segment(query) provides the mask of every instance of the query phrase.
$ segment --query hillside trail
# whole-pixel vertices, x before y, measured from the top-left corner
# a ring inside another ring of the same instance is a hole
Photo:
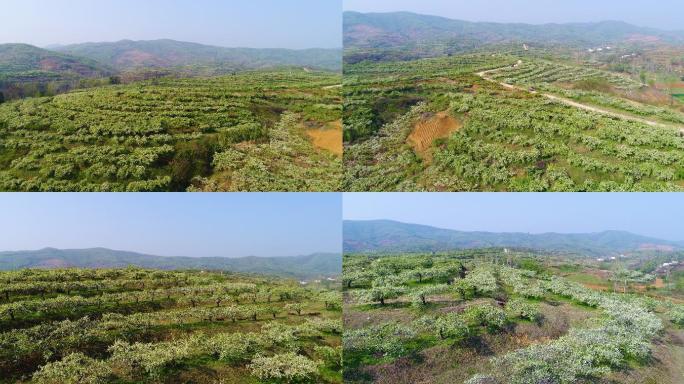
[[[498,81],[488,76],[488,74],[509,67],[504,67],[475,73],[480,77],[487,81],[493,82],[497,83],[505,88],[515,90],[526,92],[533,94],[539,94],[551,100],[565,104],[572,107],[609,116],[631,121],[642,123],[647,125],[679,130],[680,133],[684,133],[684,128],[680,126],[665,124],[627,114],[611,111],[593,106],[584,104],[559,96],[547,93],[540,93],[526,89],[526,88]]]

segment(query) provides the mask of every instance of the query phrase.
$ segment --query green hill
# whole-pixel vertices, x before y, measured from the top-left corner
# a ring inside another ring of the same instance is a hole
[[[215,257],[167,257],[150,255],[124,251],[119,251],[103,248],[79,249],[64,249],[46,248],[41,250],[29,251],[10,251],[0,252],[0,270],[15,270],[27,268],[65,268],[69,267],[86,268],[120,268],[132,265],[144,268],[169,270],[190,269],[225,270],[236,272],[265,274],[301,278],[336,275],[341,273],[341,258],[339,254],[321,253],[301,256],[283,257],[243,257],[237,258]]]
[[[301,66],[329,70],[341,70],[341,49],[307,49],[303,50],[236,48],[228,48],[164,39],[150,41],[138,41],[124,40],[116,42],[88,43],[55,47],[58,51],[91,59],[103,63],[119,70],[153,67],[162,68],[199,65],[211,65],[226,69],[253,69],[284,66]]]
[[[516,233],[468,232],[384,220],[375,221],[345,221],[343,226],[344,236],[344,252],[349,253],[376,252],[423,252],[496,247],[526,248],[570,253],[591,256],[602,256],[644,249],[674,250],[684,248],[683,244],[634,234],[622,231],[607,231],[595,233],[577,234],[546,233],[542,234]]]
[[[548,45],[560,44],[587,48],[598,45],[616,44],[621,42],[658,41],[669,43],[684,43],[684,33],[660,31],[656,29],[640,27],[618,21],[535,25],[519,23],[472,22],[406,12],[382,13],[370,13],[344,12],[344,48],[354,61],[354,52],[372,50],[389,52],[394,51],[396,55],[423,57],[470,51],[489,45],[514,44],[522,43]],[[366,52],[366,58],[374,57]]]
[[[93,60],[64,53],[55,52],[25,44],[0,44],[0,79],[11,76],[20,76],[24,74],[36,72],[42,72],[46,74],[65,74],[82,76],[87,77],[102,76],[111,72],[107,68]]]

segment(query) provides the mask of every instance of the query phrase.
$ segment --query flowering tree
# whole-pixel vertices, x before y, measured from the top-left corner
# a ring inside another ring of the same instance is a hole
[[[305,357],[291,352],[279,354],[270,357],[258,356],[254,358],[249,366],[252,375],[261,380],[273,381],[279,383],[311,383],[315,382],[318,375],[318,363]]]
[[[58,361],[49,363],[42,367],[38,372],[33,375],[33,381],[37,384],[102,384],[109,383],[112,375],[112,370],[106,362],[95,360],[86,356],[81,353],[73,353]]]
[[[465,339],[470,334],[470,330],[467,324],[462,317],[457,314],[452,312],[444,316],[437,318],[435,322],[435,331],[438,337],[443,340],[446,339],[453,339],[457,341]]]
[[[378,302],[382,305],[385,305],[385,301],[389,299],[393,299],[399,297],[406,290],[402,287],[388,286],[377,286],[372,288],[362,291],[358,293],[358,297],[362,300],[366,302]]]

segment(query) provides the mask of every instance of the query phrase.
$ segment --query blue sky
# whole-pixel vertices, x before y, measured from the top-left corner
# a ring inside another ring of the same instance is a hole
[[[15,193],[0,195],[0,210],[2,217],[0,224],[0,250],[29,250],[47,247],[64,248],[102,247],[168,256],[282,256],[341,251],[341,193],[228,193],[206,194],[170,193],[148,194],[124,193],[113,194],[99,193],[46,194]]]
[[[387,219],[467,231],[516,232],[540,233],[545,232],[576,233],[596,232],[606,230],[625,230],[639,234],[657,237],[662,239],[684,241],[684,227],[681,222],[684,215],[684,194],[674,193],[480,193],[344,193],[344,218],[356,220]]]
[[[25,43],[40,46],[98,41],[139,40],[148,40],[164,38],[230,47],[242,46],[260,48],[338,48],[342,46],[341,27],[342,0],[2,0],[2,25],[0,35],[0,43]]]
[[[350,0],[344,0],[344,9],[365,12],[409,11],[471,21],[516,22],[539,24],[545,23],[580,22],[612,20],[625,21],[636,25],[675,30],[683,30],[684,1],[680,0],[519,0]]]

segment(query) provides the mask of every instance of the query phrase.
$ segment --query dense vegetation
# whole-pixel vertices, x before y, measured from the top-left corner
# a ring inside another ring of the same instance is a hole
[[[503,250],[475,250],[435,254],[349,255],[344,258],[345,316],[344,352],[345,356],[344,379],[351,383],[413,383],[417,382],[482,384],[657,383],[679,384],[684,350],[676,345],[684,334],[681,324],[683,306],[653,290],[655,276],[615,265],[606,271],[565,260]],[[592,289],[573,281],[580,276],[594,277],[605,272],[605,287]]]
[[[341,174],[341,160],[326,149],[314,147],[306,131],[335,129],[329,126],[340,120],[339,76],[333,73],[298,70],[283,70],[272,72],[248,72],[213,78],[167,78],[72,92],[52,97],[35,98],[0,104],[0,190],[11,191],[180,191],[187,190],[246,191],[338,191]]]
[[[129,268],[109,269],[24,270],[0,273],[0,383],[7,383],[244,383],[341,383],[341,296],[335,287],[318,284],[305,287],[294,281],[230,273],[163,271]]]
[[[540,60],[538,52],[509,55],[492,52],[403,62],[359,63],[345,65],[344,84],[345,174],[344,189],[354,191],[679,191],[684,189],[684,139],[681,124],[684,114],[677,109],[661,103],[655,106],[624,99],[627,92],[637,93],[643,82],[631,76],[559,61]],[[417,151],[409,138],[421,122],[431,123],[439,114],[448,116],[460,125],[457,130],[438,136],[439,124],[421,140],[433,143],[427,151]],[[577,107],[558,99],[558,94],[566,98],[585,101],[593,97],[592,106],[606,107],[622,114],[614,116]],[[655,117],[652,124],[638,119]]]

